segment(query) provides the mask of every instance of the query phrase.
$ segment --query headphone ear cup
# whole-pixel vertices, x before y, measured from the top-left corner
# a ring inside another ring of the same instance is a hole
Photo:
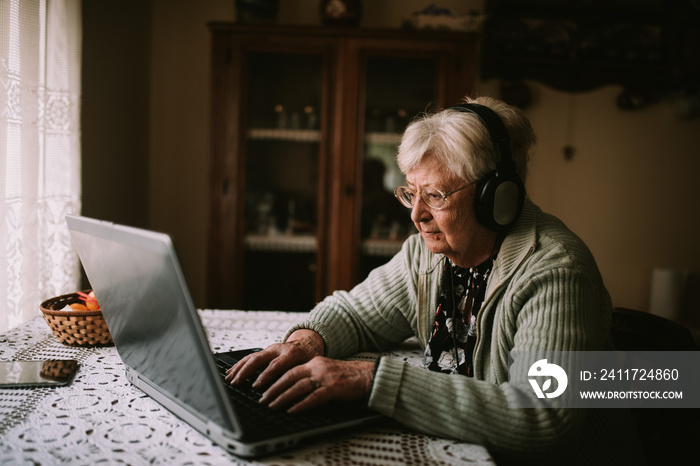
[[[509,174],[497,170],[488,175],[478,184],[475,196],[475,208],[477,219],[484,226],[494,231],[502,231],[511,226],[517,219],[522,209],[524,201],[524,186],[519,176],[515,173]]]
[[[479,182],[476,189],[474,201],[475,201],[475,209],[477,220],[484,226],[490,229],[494,228],[493,209],[495,177],[496,173],[495,171],[482,178]]]

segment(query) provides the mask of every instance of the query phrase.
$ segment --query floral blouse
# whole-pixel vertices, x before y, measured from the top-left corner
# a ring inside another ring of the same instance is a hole
[[[483,302],[486,287],[493,263],[493,257],[478,266],[473,268],[462,268],[455,265],[448,259],[445,260],[443,279],[443,291],[439,298],[432,333],[424,354],[424,363],[428,369],[445,373],[456,373],[472,377],[473,373],[472,359],[474,346],[476,342],[476,317]]]

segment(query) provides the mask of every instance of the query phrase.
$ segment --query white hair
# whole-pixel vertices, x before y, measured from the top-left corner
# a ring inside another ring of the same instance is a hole
[[[404,174],[417,168],[426,156],[434,156],[446,171],[468,182],[480,180],[495,169],[498,158],[487,129],[475,114],[447,108],[437,112],[420,116],[407,126],[398,149],[397,163]],[[511,152],[518,173],[524,183],[527,173],[527,163],[529,159],[529,152],[536,142],[536,137],[530,123],[521,110],[496,99],[488,97],[464,98],[463,103],[473,103],[483,105],[494,111],[502,120],[510,136]]]

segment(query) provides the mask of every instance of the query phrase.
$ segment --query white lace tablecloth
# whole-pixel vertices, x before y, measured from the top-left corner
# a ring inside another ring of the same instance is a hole
[[[229,454],[134,387],[126,380],[121,361],[114,347],[100,348],[82,348],[65,346],[58,341],[42,318],[38,318],[0,335],[0,360],[77,359],[80,363],[79,371],[70,386],[55,388],[17,389],[0,389],[0,465],[54,464],[89,465],[109,464],[218,465],[256,464],[275,465],[406,465],[468,465],[494,464],[487,450],[479,446],[431,437],[406,430],[397,425],[350,433],[294,450],[250,462]],[[275,312],[211,311],[200,311],[213,352],[220,352],[251,347],[262,347],[279,340],[290,325],[302,318],[302,314]],[[420,360],[417,346],[408,344],[389,355],[414,363]]]

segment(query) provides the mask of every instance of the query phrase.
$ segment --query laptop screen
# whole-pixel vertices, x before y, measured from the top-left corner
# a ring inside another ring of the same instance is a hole
[[[230,410],[222,395],[223,388],[220,377],[216,372],[204,331],[189,294],[170,239],[167,235],[115,225],[86,218],[69,216],[67,220],[73,240],[89,281],[94,290],[118,352],[123,362],[153,383],[164,393],[179,400],[193,410],[225,428],[233,429]]]

